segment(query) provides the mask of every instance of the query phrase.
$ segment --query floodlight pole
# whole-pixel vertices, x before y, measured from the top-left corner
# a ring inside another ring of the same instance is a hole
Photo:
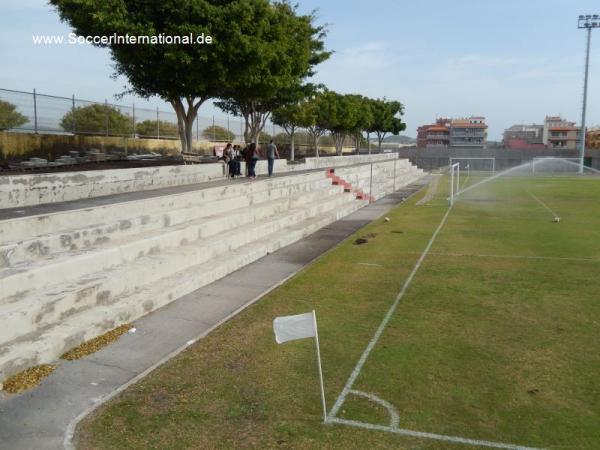
[[[578,25],[578,29],[586,29],[587,33],[587,38],[584,79],[584,85],[582,107],[581,132],[581,137],[579,142],[580,148],[580,156],[579,173],[583,173],[584,167],[584,161],[586,141],[586,120],[587,98],[589,71],[589,60],[591,41],[591,34],[592,28],[596,28],[600,27],[600,19],[598,15],[587,15],[585,16],[579,16]]]

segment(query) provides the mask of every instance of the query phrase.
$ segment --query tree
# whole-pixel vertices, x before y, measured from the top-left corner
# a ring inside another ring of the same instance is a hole
[[[275,134],[272,138],[276,144],[281,145],[289,145],[291,144],[291,140],[290,135],[286,132],[282,132]]]
[[[18,127],[28,122],[27,117],[23,115],[16,110],[16,105],[9,102],[0,100],[0,131]]]
[[[115,65],[115,76],[124,75],[130,84],[126,93],[133,93],[145,98],[158,96],[171,104],[177,115],[179,135],[183,152],[191,149],[194,121],[202,104],[212,98],[229,97],[233,89],[249,85],[248,80],[255,79],[272,66],[281,74],[290,73],[290,78],[297,78],[305,68],[313,62],[314,54],[311,49],[322,42],[309,38],[321,32],[312,26],[312,16],[295,17],[295,9],[285,3],[272,4],[269,0],[112,0],[108,1],[86,0],[49,0],[57,9],[61,19],[69,23],[76,33],[85,36],[152,36],[177,36],[181,41],[171,44],[143,44],[133,45],[115,42],[93,44],[102,47],[108,47]],[[195,39],[201,36],[210,36],[214,45],[191,44],[180,39],[193,35]],[[277,91],[285,85],[283,79],[271,88]],[[272,80],[267,77],[261,82],[267,86]],[[297,40],[296,51],[288,43]],[[283,35],[288,45],[279,45]],[[276,20],[283,15],[287,20]]]
[[[171,122],[165,121],[150,120],[146,120],[136,124],[136,134],[141,137],[155,138],[162,137],[174,137],[178,136],[178,125]]]
[[[256,142],[261,144],[265,144],[269,143],[272,138],[272,137],[269,133],[262,131],[261,131],[258,137]]]
[[[244,137],[247,142],[255,142],[263,129],[272,111],[285,105],[297,102],[307,95],[303,81],[314,74],[313,67],[328,58],[330,54],[324,50],[323,39],[325,35],[324,27],[314,26],[315,15],[298,15],[296,7],[284,2],[272,4],[272,8],[265,10],[263,15],[257,17],[253,32],[246,36],[245,46],[251,48],[255,56],[255,64],[248,66],[241,65],[240,76],[235,82],[226,87],[224,94],[216,105],[224,111],[243,118],[245,124]]]
[[[230,142],[235,139],[235,134],[229,130],[221,126],[216,125],[212,125],[202,130],[202,136],[206,139],[210,141]]]
[[[323,124],[323,114],[321,108],[321,103],[323,100],[324,91],[318,90],[305,100],[300,102],[299,106],[301,110],[296,119],[298,120],[298,126],[307,129],[313,143],[315,150],[316,157],[319,157],[319,140],[327,131]]]
[[[290,160],[295,160],[295,135],[299,127],[306,122],[305,118],[306,110],[305,105],[301,102],[294,103],[291,103],[280,107],[272,112],[272,120],[274,124],[281,126],[289,137],[290,149]]]
[[[369,133],[374,132],[377,136],[379,152],[381,153],[382,143],[388,133],[392,133],[393,135],[397,135],[402,131],[406,129],[406,124],[402,122],[399,116],[403,114],[404,110],[403,106],[400,102],[394,101],[387,101],[384,97],[384,99],[371,100],[371,109],[373,116],[373,120],[371,125],[367,130]]]
[[[320,104],[319,114],[322,118],[321,124],[322,128],[328,130],[334,141],[337,156],[341,156],[344,142],[347,136],[352,135],[356,135],[367,124],[371,122],[370,111],[362,97],[355,95],[343,95],[332,91],[328,91],[323,94]]]
[[[119,109],[112,105],[96,104],[91,104],[86,106],[77,107],[64,115],[60,122],[61,127],[66,131],[72,132],[76,134],[96,134],[119,135],[132,135],[132,119],[128,116],[122,113]]]
[[[227,82],[228,67],[230,62],[222,53],[227,51],[229,27],[225,26],[227,17],[235,17],[231,5],[238,2],[217,0],[166,0],[151,2],[144,0],[115,0],[107,1],[85,0],[49,0],[56,7],[61,18],[72,26],[76,34],[86,36],[157,36],[161,34],[172,36],[182,36],[192,34],[196,36],[211,35],[220,45],[193,45],[182,43],[168,45],[108,43],[93,44],[100,47],[108,47],[115,64],[115,76],[122,75],[128,79],[130,87],[126,92],[136,94],[144,98],[158,96],[171,104],[177,115],[179,133],[183,152],[191,148],[193,124],[199,108],[205,101],[219,93],[223,84]]]
[[[374,117],[371,106],[372,106],[372,100],[368,98],[358,95],[351,95],[350,98],[356,111],[355,115],[356,119],[354,127],[351,132],[355,142],[355,148],[358,155],[361,143],[364,141],[364,137],[363,132],[368,131],[372,126],[374,122]]]

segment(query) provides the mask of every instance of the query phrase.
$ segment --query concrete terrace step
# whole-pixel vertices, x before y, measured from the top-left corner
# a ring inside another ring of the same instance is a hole
[[[247,224],[262,220],[268,221],[270,217],[310,203],[319,204],[319,202],[343,193],[339,188],[328,186],[323,189],[309,193],[265,202],[238,210],[234,213],[227,211],[163,230],[144,232],[128,240],[101,248],[94,248],[83,252],[70,254],[53,259],[39,261],[21,268],[10,268],[1,270],[0,287],[0,304],[12,302],[50,285],[59,280],[63,284],[96,272],[136,260],[146,255],[155,254],[184,245],[191,244],[198,240],[210,238],[218,233],[226,236],[230,231]]]
[[[66,230],[72,230],[89,226],[95,224],[105,224],[109,218],[115,218],[114,222],[119,223],[127,218],[157,214],[166,210],[184,209],[230,199],[241,199],[253,193],[263,192],[267,196],[269,192],[284,188],[289,188],[296,185],[302,185],[321,180],[323,171],[314,172],[277,177],[263,180],[252,181],[205,188],[181,193],[141,199],[133,201],[123,201],[100,206],[62,211],[46,214],[16,218],[0,221],[0,242],[5,243],[23,241],[29,239],[33,236],[42,236],[61,233]]]
[[[317,182],[313,184],[297,185],[292,188],[278,189],[265,195],[266,193],[255,194],[238,198],[224,200],[206,207],[189,208],[166,211],[154,217],[142,216],[128,221],[129,225],[124,228],[117,224],[95,225],[82,229],[76,229],[53,235],[37,237],[31,240],[3,245],[13,253],[4,260],[10,259],[10,268],[0,269],[0,286],[4,275],[20,270],[31,269],[43,264],[54,264],[60,257],[76,258],[85,253],[100,251],[108,247],[115,247],[138,239],[159,235],[163,236],[171,230],[179,228],[188,224],[201,223],[206,220],[207,229],[211,229],[211,220],[229,214],[238,214],[241,210],[250,213],[272,202],[277,206],[288,204],[292,206],[303,201],[311,201],[315,196],[314,192],[320,192],[324,195],[333,195],[336,191],[325,182]],[[48,249],[37,257],[30,251],[31,247]],[[86,235],[98,236],[90,243],[82,244],[82,239],[86,239]],[[65,246],[65,241],[71,245]],[[28,257],[33,259],[23,259]]]
[[[184,270],[189,266],[201,264],[232,250],[291,226],[296,223],[343,207],[349,203],[359,203],[346,194],[340,193],[271,217],[257,223],[241,225],[226,232],[216,240],[209,237],[189,244],[167,249],[159,253],[145,255],[132,262],[128,262],[100,271],[90,271],[69,283],[61,282],[50,288],[13,296],[12,302],[0,306],[0,342],[6,342],[50,325],[55,322],[94,306],[112,304],[122,296],[148,282]]]
[[[262,189],[258,191],[209,203],[206,200],[174,209],[165,208],[156,212],[145,211],[134,216],[122,217],[113,221],[107,220],[102,223],[92,223],[82,227],[74,227],[62,230],[53,234],[48,232],[43,235],[30,237],[22,241],[4,242],[0,247],[0,267],[17,267],[21,264],[27,264],[38,259],[50,258],[59,253],[66,253],[109,245],[113,241],[138,234],[143,231],[150,230],[158,230],[220,212],[232,211],[269,200],[288,197],[326,187],[328,183],[323,180],[305,181],[301,183],[295,183],[288,186],[269,190]]]
[[[132,291],[121,294],[114,304],[101,306],[67,317],[60,322],[56,322],[39,333],[33,340],[31,336],[16,340],[0,347],[0,379],[25,368],[38,364],[52,362],[65,351],[79,344],[121,324],[131,321],[248,264],[280,248],[296,241],[364,206],[365,202],[353,200],[346,202],[334,210],[330,209],[317,215],[303,218],[286,227],[203,262],[188,266],[182,270],[160,277],[154,278],[152,282],[141,286]]]

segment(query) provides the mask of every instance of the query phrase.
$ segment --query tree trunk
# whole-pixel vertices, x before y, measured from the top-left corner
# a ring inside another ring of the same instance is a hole
[[[265,112],[257,111],[253,105],[250,110],[244,114],[245,126],[245,136],[246,144],[254,142],[258,145],[259,136],[263,129],[271,113],[269,112]]]
[[[186,99],[187,101],[187,112],[182,99],[180,98],[172,100],[170,102],[176,112],[178,124],[178,129],[182,152],[190,152],[193,147],[193,136],[194,122],[197,116],[199,108],[205,100],[200,98],[195,105],[192,97]]]
[[[378,141],[378,145],[379,153],[383,152],[382,151],[382,143],[385,138],[385,134],[387,133],[382,133],[378,132],[377,135]]]
[[[345,136],[343,133],[335,132],[336,133],[331,133],[332,138],[333,138],[336,149],[336,153],[338,157],[343,155],[343,145]]]
[[[370,132],[367,132],[368,149],[368,153],[370,156],[371,152],[371,145],[370,136]]]

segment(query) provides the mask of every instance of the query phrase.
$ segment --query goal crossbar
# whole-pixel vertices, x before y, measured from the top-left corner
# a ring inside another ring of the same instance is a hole
[[[486,160],[491,162],[491,172],[495,174],[495,157],[451,157],[450,156],[449,161],[451,167],[453,165],[455,161],[482,161]]]

